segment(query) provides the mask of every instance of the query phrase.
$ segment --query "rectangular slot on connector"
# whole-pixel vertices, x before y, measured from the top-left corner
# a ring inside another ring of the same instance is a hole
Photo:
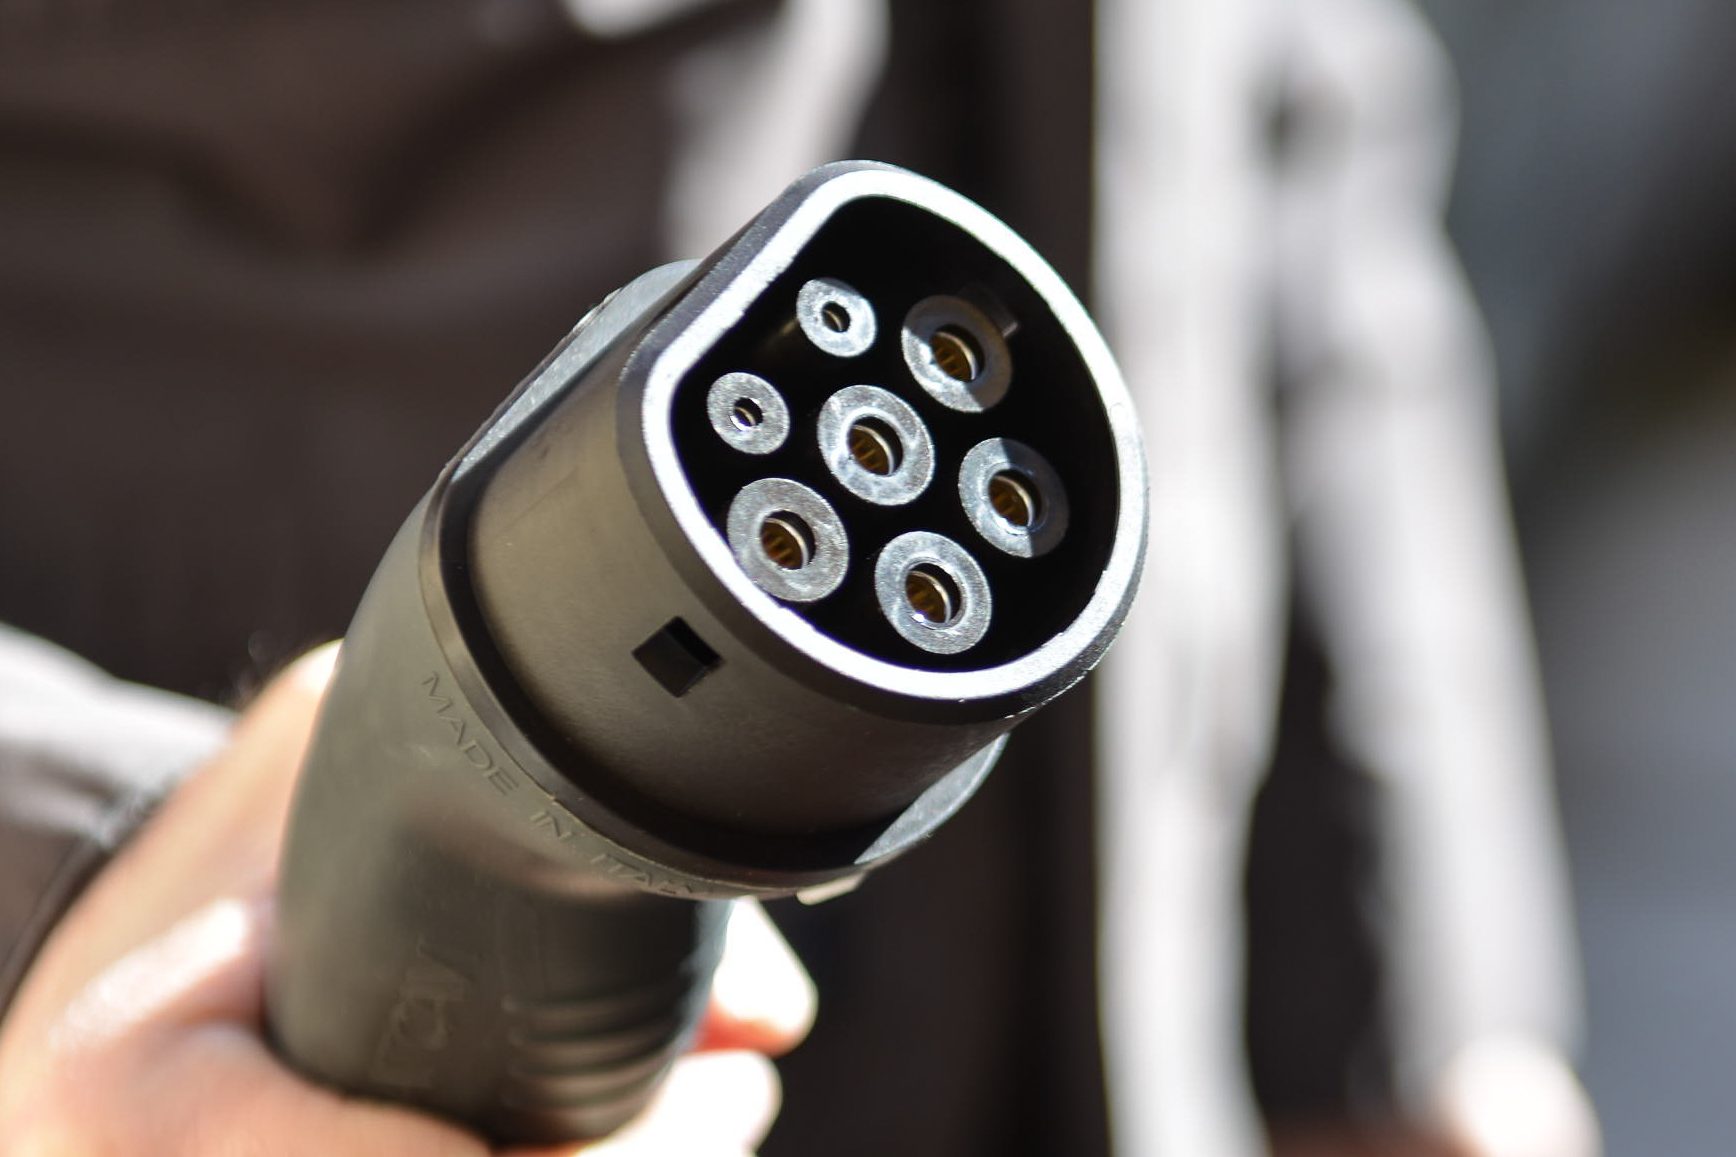
[[[677,616],[633,651],[634,657],[649,674],[674,697],[682,697],[721,663],[721,657],[682,619]]]

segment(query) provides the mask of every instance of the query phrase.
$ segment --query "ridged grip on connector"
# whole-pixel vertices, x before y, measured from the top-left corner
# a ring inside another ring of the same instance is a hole
[[[306,1074],[348,1092],[419,1105],[505,1141],[553,1141],[608,1133],[636,1113],[695,1032],[721,946],[726,902],[685,902],[641,890],[607,854],[585,850],[588,838],[484,726],[443,656],[417,592],[420,507],[390,550],[352,626],[304,771],[286,853],[269,987],[270,1027],[283,1054]]]

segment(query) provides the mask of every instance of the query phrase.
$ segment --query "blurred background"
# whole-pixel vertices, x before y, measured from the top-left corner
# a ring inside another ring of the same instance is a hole
[[[905,163],[959,187],[1011,221],[1083,292],[1093,285],[1093,35],[1089,10],[1064,0],[890,0],[883,25],[873,4],[822,0],[373,0],[352,4],[0,3],[0,617],[134,680],[232,702],[290,655],[341,630],[392,529],[476,422],[597,297],[661,260],[703,252],[808,163],[854,153]],[[1736,905],[1736,137],[1736,6],[1702,0],[1421,0],[1458,73],[1461,137],[1447,222],[1494,340],[1502,435],[1549,710],[1587,986],[1586,1077],[1614,1156],[1702,1157],[1736,1137]],[[939,839],[843,902],[780,916],[822,983],[824,1010],[814,1040],[786,1066],[790,1104],[767,1153],[1105,1153],[1095,1013],[1090,709],[1077,696],[1028,729],[983,794]],[[1254,1078],[1269,1111],[1343,1111],[1365,1097],[1375,972],[1351,881],[1364,868],[1313,770],[1332,762],[1318,724],[1328,679],[1311,640],[1291,635],[1277,775],[1262,800],[1250,889],[1256,916],[1251,1037],[1279,1040]],[[1285,1034],[1308,1033],[1345,1073],[1307,1052],[1283,1059]],[[788,136],[744,131],[761,114],[794,117]]]
[[[1728,1080],[1736,1070],[1735,921],[1736,709],[1736,249],[1736,9],[1702,0],[1632,4],[1614,0],[1432,0],[1426,5],[1459,69],[1463,125],[1450,224],[1496,342],[1511,480],[1556,744],[1558,785],[1571,858],[1590,1007],[1586,1077],[1604,1119],[1609,1153],[1683,1156],[1725,1151],[1736,1126]]]

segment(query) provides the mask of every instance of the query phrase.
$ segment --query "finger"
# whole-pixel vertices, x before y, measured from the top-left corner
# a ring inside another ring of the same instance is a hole
[[[165,815],[184,813],[182,826],[192,828],[196,817],[198,830],[212,835],[203,844],[274,851],[293,790],[338,653],[335,642],[313,650],[289,666],[265,688],[239,720],[226,750],[188,780],[164,810]],[[246,820],[240,831],[219,829],[218,820]],[[189,832],[179,830],[173,838],[158,837],[156,842],[182,844]],[[236,840],[243,833],[257,838]]]
[[[191,887],[193,902],[201,902],[222,891],[266,891],[273,874],[297,773],[305,755],[315,719],[337,657],[337,644],[328,644],[296,661],[271,683],[242,716],[225,751],[186,782],[136,843],[126,869],[131,876],[143,873],[184,881]]]
[[[304,753],[311,722],[331,668],[333,649],[324,647],[295,664],[269,687],[238,724],[227,748],[188,779],[90,887],[62,923],[44,953],[60,955],[51,971],[72,989],[82,987],[102,967],[218,897],[249,899],[268,894],[295,774]]]
[[[77,901],[43,947],[7,1017],[5,1039],[11,1053],[31,1050],[17,1041],[39,1040],[69,1001],[111,965],[214,900],[227,897],[250,904],[268,893],[285,811],[312,718],[331,669],[335,651],[328,646],[296,663],[271,685],[237,727],[228,747],[186,782]],[[250,990],[257,1005],[257,983],[249,990],[240,980],[223,995]]]
[[[222,900],[206,907],[113,962],[69,1001],[48,1035],[48,1050],[52,1056],[71,1058],[96,1052],[129,1038],[153,1038],[191,1023],[233,1015],[238,1007],[248,1011],[256,1005],[260,932],[259,910],[237,900]]]
[[[314,648],[288,665],[248,704],[235,735],[236,742],[273,743],[285,738],[286,732],[293,738],[307,731],[331,680],[340,654],[340,642],[333,641]]]
[[[501,1157],[678,1157],[742,1157],[753,1152],[764,1139],[777,1112],[781,1097],[775,1069],[763,1056],[747,1052],[720,1052],[686,1057],[678,1062],[646,1111],[624,1129],[600,1142],[512,1149]]]
[[[778,1056],[796,1046],[809,1032],[816,1014],[817,1000],[813,982],[758,901],[740,901],[734,905],[727,931],[725,949],[714,980],[711,1004],[697,1047],[702,1050],[747,1049]]]

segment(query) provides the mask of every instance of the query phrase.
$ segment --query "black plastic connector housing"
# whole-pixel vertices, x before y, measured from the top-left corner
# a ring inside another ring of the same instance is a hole
[[[603,1135],[632,1116],[694,1033],[720,948],[726,899],[834,885],[889,860],[935,830],[980,784],[1014,724],[1082,678],[1112,640],[1134,592],[1144,547],[1145,479],[1133,412],[1108,352],[1076,299],[1025,242],[980,208],[929,180],[886,166],[852,161],[807,175],[709,259],[649,272],[592,311],[447,468],[390,547],[352,625],[302,778],[287,846],[268,992],[272,1029],[284,1053],[308,1074],[351,1091],[423,1105],[507,1142]]]

